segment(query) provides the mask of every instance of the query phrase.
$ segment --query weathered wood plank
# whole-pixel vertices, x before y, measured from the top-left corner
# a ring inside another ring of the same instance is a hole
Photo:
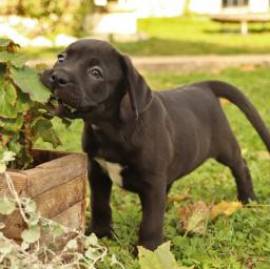
[[[24,194],[26,193],[27,189],[27,176],[24,174],[18,171],[19,172],[12,171],[8,171],[8,173],[10,176],[13,182],[14,186],[16,190],[19,195]],[[6,183],[4,176],[0,175],[0,196],[6,195],[10,195],[10,192]]]
[[[74,154],[68,155],[63,157],[43,164],[38,166],[33,169],[26,170],[25,173],[28,178],[28,194],[33,197],[45,191],[62,184],[67,182],[71,179],[83,175],[85,176],[87,170],[86,168],[87,162],[85,156],[81,154]]]
[[[44,217],[52,218],[80,201],[84,199],[85,195],[84,193],[85,183],[85,179],[83,180],[80,176],[70,181],[61,185],[55,187],[40,194],[34,198],[37,204],[38,209]]]
[[[80,201],[71,207],[62,212],[58,215],[52,218],[52,220],[61,224],[66,227],[69,227],[73,229],[79,229],[83,232],[85,227],[84,218],[85,220],[84,214],[85,216],[84,207],[84,201]]]

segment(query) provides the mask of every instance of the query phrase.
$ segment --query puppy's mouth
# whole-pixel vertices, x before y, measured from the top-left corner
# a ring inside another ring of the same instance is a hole
[[[75,119],[82,118],[86,117],[90,113],[96,108],[96,104],[90,104],[87,106],[80,106],[80,104],[79,99],[73,98],[62,98],[57,95],[54,95],[50,98],[49,103],[49,109],[51,113],[53,116],[57,116],[61,118]]]
[[[68,104],[61,99],[60,97],[56,96],[52,96],[50,100],[49,99],[50,111],[54,116],[57,116],[63,118],[68,118],[72,119],[79,118],[82,116],[82,111],[81,111],[73,106]]]

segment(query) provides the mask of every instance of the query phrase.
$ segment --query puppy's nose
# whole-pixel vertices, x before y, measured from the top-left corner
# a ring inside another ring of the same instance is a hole
[[[54,71],[52,74],[50,79],[55,85],[60,86],[66,86],[70,81],[68,74],[64,73],[66,72],[60,71]]]

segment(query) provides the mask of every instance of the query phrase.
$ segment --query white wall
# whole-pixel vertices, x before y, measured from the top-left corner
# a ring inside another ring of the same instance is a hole
[[[146,17],[165,17],[178,16],[182,14],[183,14],[185,4],[186,0],[138,0],[136,1],[137,11],[137,16],[141,18]]]
[[[93,32],[99,34],[113,34],[128,35],[132,35],[137,33],[137,18],[135,12],[118,12],[120,13],[114,12],[116,13],[100,14],[95,14],[93,18],[94,22],[94,27]]]
[[[222,6],[222,1],[220,0],[190,0],[189,9],[192,12],[202,14],[213,14],[221,12]]]
[[[222,0],[190,0],[190,4],[189,7],[190,11],[201,14],[211,14],[220,13],[222,10]],[[249,0],[249,6],[247,11],[253,12],[256,13],[262,13],[269,12],[269,0]],[[235,10],[233,9],[235,8],[230,8],[231,11]]]
[[[257,13],[263,12],[261,13],[266,12],[270,11],[269,10],[269,0],[248,0],[250,1],[249,6],[250,11],[253,12],[259,12]]]

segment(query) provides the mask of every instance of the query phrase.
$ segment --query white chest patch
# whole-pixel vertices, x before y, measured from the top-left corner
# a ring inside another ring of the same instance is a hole
[[[122,187],[123,185],[123,180],[121,174],[121,170],[122,172],[123,167],[117,163],[112,163],[105,160],[101,158],[95,158],[95,159],[104,170],[105,171],[107,172],[112,181],[113,182],[119,186]]]

